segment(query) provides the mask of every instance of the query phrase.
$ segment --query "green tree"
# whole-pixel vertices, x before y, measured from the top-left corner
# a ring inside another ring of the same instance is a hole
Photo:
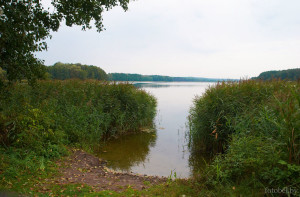
[[[102,14],[105,10],[109,10],[115,6],[121,6],[126,12],[129,0],[51,0],[51,3],[54,8],[53,11],[43,7],[42,3],[38,0],[0,0],[0,66],[6,73],[7,78],[9,81],[20,80],[26,78],[29,82],[33,82],[38,78],[43,78],[45,71],[45,67],[42,60],[35,57],[35,52],[46,50],[47,48],[46,38],[51,38],[50,32],[58,30],[61,23],[64,20],[67,26],[77,25],[82,27],[83,30],[91,28],[91,22],[93,21],[98,32],[104,31]]]
[[[294,68],[296,69],[291,69],[276,71],[270,71],[262,72],[258,77],[254,77],[253,79],[268,80],[278,79],[285,80],[299,80],[300,78],[300,68]]]
[[[56,62],[53,66],[49,66],[47,67],[47,71],[49,75],[49,77],[53,79],[57,79],[61,80],[74,78],[81,79],[89,79],[106,80],[107,76],[106,72],[102,69],[96,66],[88,65],[82,65],[78,63],[76,64],[65,64],[60,62]]]

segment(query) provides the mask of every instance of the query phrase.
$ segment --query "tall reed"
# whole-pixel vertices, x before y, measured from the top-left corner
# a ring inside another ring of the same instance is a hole
[[[248,188],[279,187],[299,187],[300,179],[300,167],[299,163],[300,153],[300,149],[299,145],[300,139],[300,82],[276,81],[270,81],[266,82],[251,80],[244,80],[237,83],[228,82],[226,83],[219,83],[215,86],[209,88],[203,96],[195,99],[194,104],[190,111],[190,145],[193,150],[200,150],[215,153],[224,153],[217,155],[202,177],[209,183],[214,185],[227,184],[239,185],[244,184]]]
[[[129,132],[138,131],[144,127],[151,127],[156,111],[156,99],[148,93],[129,84],[120,84],[97,81],[65,80],[67,81],[40,81],[32,87],[24,83],[17,83],[11,86],[6,86],[6,89],[1,88],[0,101],[0,190],[13,188],[18,190],[27,194],[31,192],[29,188],[34,186],[28,186],[23,190],[23,186],[29,182],[33,185],[35,177],[44,175],[48,177],[47,173],[53,173],[51,170],[51,164],[53,160],[67,154],[66,147],[77,147],[89,150],[101,142],[114,136],[118,136],[122,137],[122,134]]]
[[[14,145],[25,148],[30,144],[41,143],[43,147],[48,143],[52,143],[57,144],[59,140],[62,144],[97,144],[102,140],[128,132],[137,131],[142,127],[151,126],[155,113],[156,102],[155,98],[144,91],[136,88],[129,84],[120,84],[96,81],[65,80],[67,81],[41,81],[33,87],[20,83],[13,86],[9,91],[6,98],[1,100],[0,125],[2,129],[1,138],[1,143],[7,146]]]

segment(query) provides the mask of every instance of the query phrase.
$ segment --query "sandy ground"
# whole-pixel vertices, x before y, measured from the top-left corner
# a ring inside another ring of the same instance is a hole
[[[139,190],[145,189],[149,186],[162,183],[166,181],[166,178],[157,177],[151,176],[146,176],[137,175],[129,173],[123,173],[115,172],[107,168],[105,165],[106,162],[96,157],[81,150],[72,150],[72,154],[67,158],[62,161],[59,161],[58,164],[60,167],[59,171],[63,174],[55,181],[61,184],[69,184],[71,183],[86,184],[92,187],[96,191],[106,190],[121,191],[131,188]]]

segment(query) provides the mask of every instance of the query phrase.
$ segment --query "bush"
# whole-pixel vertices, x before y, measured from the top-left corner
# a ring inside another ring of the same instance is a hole
[[[19,115],[16,119],[16,126],[14,135],[11,135],[12,141],[12,146],[17,148],[24,149],[29,149],[38,155],[48,158],[58,157],[61,154],[65,153],[65,148],[62,146],[65,142],[65,134],[62,130],[55,129],[54,122],[45,114],[39,109],[35,109],[28,106],[29,107],[24,109],[24,113]]]

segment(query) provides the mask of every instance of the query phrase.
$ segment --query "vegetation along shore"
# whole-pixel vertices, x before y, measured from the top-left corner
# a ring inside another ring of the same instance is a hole
[[[300,112],[299,23],[299,2],[272,1],[179,1],[82,0],[50,0],[46,1],[0,0],[0,196],[167,196],[176,197],[199,196],[254,196],[300,196]],[[128,163],[140,164],[149,171],[134,175],[132,166],[126,166],[127,171],[116,171],[124,169],[110,167],[111,159],[104,160],[104,155],[113,155],[117,162],[121,160],[118,154],[126,157]],[[135,145],[132,141],[123,148],[104,149],[105,145],[126,138],[135,139],[143,138],[142,143]],[[112,24],[99,36],[92,32],[83,36],[73,26],[86,30],[93,28],[99,33],[105,30],[104,17]],[[157,156],[155,168],[151,169],[145,163],[151,155],[152,148],[164,153]],[[133,81],[163,82],[143,89],[133,85]],[[160,126],[165,108],[173,119],[168,121],[169,128]],[[74,63],[53,63],[59,60],[64,61],[72,60],[106,66],[101,68],[97,66]],[[244,76],[255,76],[262,70],[270,70],[250,79],[242,80],[235,79]],[[159,95],[168,95],[164,102],[172,105],[161,106]],[[175,171],[173,163],[184,169],[185,176]],[[170,176],[165,177],[148,175],[166,175],[171,168]],[[174,159],[166,149],[176,152]],[[141,149],[141,157],[134,151]],[[125,17],[121,11],[130,11]],[[168,82],[177,82],[172,88]],[[191,95],[195,95],[194,101],[189,100]],[[128,158],[124,151],[134,156]],[[117,154],[113,154],[115,150],[123,150]],[[115,72],[107,73],[102,68]],[[184,117],[183,126],[179,117]],[[171,136],[169,130],[178,135]],[[279,71],[271,69],[289,69]],[[51,48],[47,53],[48,43]],[[162,132],[165,141],[161,140]],[[179,95],[185,97],[181,101]],[[199,158],[203,159],[200,166]]]
[[[16,192],[21,194],[40,195],[89,195],[93,196],[102,195],[130,195],[199,196],[242,195],[262,196],[266,195],[265,188],[288,188],[295,192],[299,192],[300,176],[299,155],[300,121],[300,82],[246,80],[238,82],[221,82],[207,89],[203,96],[196,98],[190,111],[189,120],[190,131],[189,136],[189,146],[193,154],[211,153],[213,159],[203,171],[197,173],[191,179],[179,179],[137,176],[132,174],[126,175],[111,171],[105,167],[105,162],[91,155],[96,147],[104,141],[114,137],[120,137],[129,132],[137,132],[142,128],[148,128],[152,126],[156,111],[156,99],[144,91],[136,88],[129,84],[118,84],[92,80],[54,80],[50,81],[38,81],[33,87],[21,82],[2,90],[1,99],[1,113],[0,120],[1,136],[0,190],[6,192]],[[92,180],[96,175],[104,184],[99,184]],[[81,149],[87,152],[78,151]]]
[[[1,102],[0,126],[1,130],[0,140],[1,144],[1,155],[0,172],[1,190],[11,190],[23,193],[28,193],[31,189],[15,183],[24,183],[36,180],[35,176],[41,173],[48,174],[48,166],[51,166],[55,160],[68,154],[67,147],[74,147],[83,149],[91,153],[94,147],[98,146],[101,141],[116,137],[129,132],[136,132],[143,128],[152,127],[152,122],[156,112],[155,108],[156,104],[155,98],[144,91],[136,88],[128,84],[119,84],[97,81],[64,80],[66,81],[39,81],[33,86],[20,82],[2,89]]]
[[[202,97],[196,98],[190,112],[190,148],[197,152],[206,151],[213,153],[214,158],[210,165],[208,165],[204,172],[198,176],[197,180],[205,184],[208,189],[219,195],[223,194],[228,196],[236,194],[257,196],[258,195],[262,196],[266,195],[266,188],[287,188],[294,191],[293,195],[299,195],[300,179],[300,149],[299,145],[300,139],[300,82],[276,81],[270,81],[266,82],[253,80],[247,80],[236,83],[219,83],[215,86],[208,89]]]

